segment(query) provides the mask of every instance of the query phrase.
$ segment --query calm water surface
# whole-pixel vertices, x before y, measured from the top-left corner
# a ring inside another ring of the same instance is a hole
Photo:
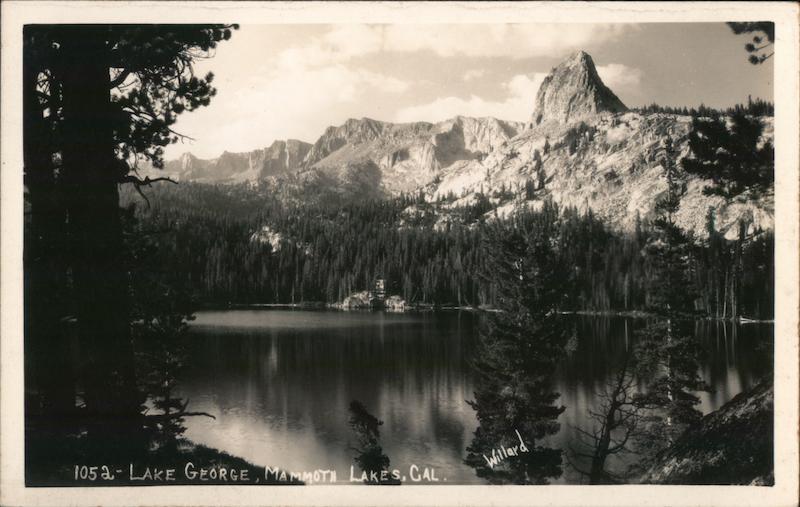
[[[191,327],[191,357],[183,376],[180,394],[190,400],[190,408],[215,414],[216,420],[200,417],[188,418],[186,436],[191,440],[244,458],[258,465],[278,466],[289,471],[336,470],[340,483],[348,480],[357,441],[348,423],[350,401],[357,400],[384,423],[380,430],[383,449],[391,460],[390,468],[407,469],[412,464],[436,469],[436,476],[449,484],[482,483],[463,461],[477,423],[474,410],[465,402],[472,399],[475,379],[469,362],[476,349],[479,316],[466,312],[417,313],[349,312],[290,310],[234,310],[199,312]],[[557,372],[556,388],[566,409],[559,419],[562,428],[549,444],[564,449],[577,437],[576,428],[591,429],[586,414],[627,347],[633,345],[632,330],[643,323],[620,318],[576,317],[577,345]],[[704,322],[696,324],[695,334],[708,353],[700,372],[715,391],[700,394],[704,414],[715,409],[771,371],[772,324],[751,324],[736,326]],[[555,482],[578,483],[581,478],[566,466],[563,477]]]

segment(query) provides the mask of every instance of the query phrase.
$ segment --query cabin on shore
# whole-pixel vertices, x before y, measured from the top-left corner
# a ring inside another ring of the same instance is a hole
[[[385,279],[381,278],[376,278],[373,284],[372,288],[369,292],[369,297],[370,307],[375,308],[381,308],[384,306],[384,302],[386,298],[386,286]]]

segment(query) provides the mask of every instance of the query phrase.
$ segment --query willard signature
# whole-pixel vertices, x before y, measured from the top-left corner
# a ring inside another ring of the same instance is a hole
[[[495,449],[492,449],[491,458],[483,453],[483,456],[487,463],[492,469],[504,460],[513,456],[517,456],[521,453],[525,453],[529,452],[529,449],[524,442],[518,430],[514,429],[520,444],[510,447],[505,447],[501,446]]]

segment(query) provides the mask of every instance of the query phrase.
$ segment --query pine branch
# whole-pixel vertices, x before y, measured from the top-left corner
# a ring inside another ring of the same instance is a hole
[[[131,70],[127,69],[123,69],[110,83],[109,88],[112,89],[122,85],[127,78],[131,74]]]
[[[120,179],[120,183],[132,183],[138,193],[145,201],[149,210],[150,206],[150,202],[146,195],[142,192],[141,187],[144,186],[150,187],[152,183],[163,181],[167,181],[177,185],[178,182],[167,177],[159,177],[152,179],[149,176],[141,179],[131,175],[125,175]]]

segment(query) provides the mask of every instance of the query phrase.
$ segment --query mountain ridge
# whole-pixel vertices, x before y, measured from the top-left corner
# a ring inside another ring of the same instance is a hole
[[[589,54],[579,50],[554,68],[539,88],[530,123],[458,116],[439,122],[392,123],[368,118],[352,118],[338,126],[329,126],[313,144],[294,140],[273,142],[269,147],[244,153],[225,152],[215,159],[201,160],[188,153],[166,164],[165,173],[184,180],[219,183],[281,184],[289,180],[322,188],[333,188],[357,198],[387,196],[420,191],[431,201],[456,198],[455,204],[504,189],[513,192],[513,199],[495,203],[497,215],[505,215],[521,206],[539,206],[547,199],[585,211],[591,210],[613,226],[631,231],[637,220],[653,217],[657,199],[666,189],[665,169],[661,163],[667,141],[678,154],[674,163],[687,156],[691,117],[672,114],[631,112],[602,81]],[[735,224],[744,219],[752,230],[774,228],[774,207],[772,195],[728,202],[720,197],[704,195],[703,188],[708,182],[679,170],[679,177],[688,184],[677,217],[678,225],[703,237],[709,210],[714,211],[717,227],[729,236],[737,233]],[[764,138],[772,139],[772,120],[766,119]],[[532,195],[523,195],[522,187],[536,187]]]

